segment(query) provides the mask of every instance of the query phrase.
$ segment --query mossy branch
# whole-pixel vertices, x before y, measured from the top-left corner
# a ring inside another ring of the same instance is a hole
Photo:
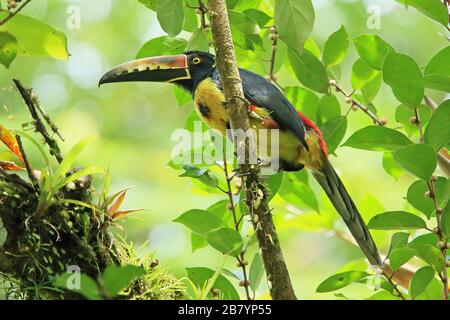
[[[32,169],[19,136],[16,136],[17,141],[23,156],[28,175],[20,176],[16,174],[10,174],[0,167],[0,225],[6,232],[6,240],[0,244],[0,281],[6,280],[15,285],[7,293],[12,293],[11,297],[25,299],[83,299],[81,295],[70,290],[55,288],[53,282],[56,277],[67,272],[69,266],[77,266],[82,273],[94,279],[99,279],[105,268],[111,265],[137,265],[144,267],[145,275],[133,282],[121,296],[122,299],[177,299],[185,297],[184,288],[181,282],[161,269],[151,264],[148,259],[135,257],[133,252],[126,243],[116,240],[109,229],[115,222],[105,207],[94,201],[97,195],[92,183],[92,176],[83,176],[55,191],[39,219],[30,219],[38,206],[47,186],[36,173],[36,169]],[[63,159],[58,143],[47,130],[43,121],[48,125],[54,134],[58,134],[56,127],[38,104],[37,99],[18,79],[13,81],[24,100],[35,123],[36,131],[44,137],[45,143],[49,145],[50,151],[60,163]],[[69,176],[81,169],[73,168],[65,174]],[[46,178],[51,179],[53,174],[48,171]]]
[[[246,201],[258,241],[267,277],[271,295],[273,299],[291,300],[296,299],[280,245],[268,202],[268,193],[260,177],[258,166],[249,163],[249,159],[256,158],[249,154],[256,151],[250,150],[249,145],[255,145],[246,140],[238,143],[238,148],[244,148],[245,159],[239,167],[240,174],[245,182],[246,194]],[[247,131],[249,127],[249,120],[247,112],[248,103],[244,96],[242,84],[237,66],[234,48],[225,0],[208,0],[208,9],[211,25],[211,29],[216,52],[216,61],[224,91],[230,124],[233,130],[242,130]]]

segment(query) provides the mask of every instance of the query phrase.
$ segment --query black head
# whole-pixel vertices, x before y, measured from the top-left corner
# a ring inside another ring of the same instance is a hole
[[[215,56],[209,53],[198,51],[188,51],[183,54],[171,56],[163,56],[151,57],[130,61],[120,65],[107,72],[101,79],[99,84],[121,82],[139,81],[166,82],[175,83],[192,92],[198,83],[207,77],[211,75],[215,67]]]

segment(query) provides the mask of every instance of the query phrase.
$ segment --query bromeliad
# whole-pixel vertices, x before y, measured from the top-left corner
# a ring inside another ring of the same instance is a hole
[[[372,265],[381,265],[381,259],[373,239],[359,212],[329,160],[326,144],[320,131],[312,121],[297,111],[284,95],[276,87],[263,77],[244,69],[239,69],[245,97],[250,102],[249,111],[258,116],[250,117],[250,125],[257,130],[279,130],[279,157],[280,169],[284,171],[296,171],[306,168],[310,170],[327,195],[334,206],[343,219],[356,241]],[[169,82],[180,86],[191,93],[195,102],[195,108],[200,117],[210,128],[218,130],[225,136],[226,130],[230,127],[221,83],[218,71],[215,66],[215,58],[212,54],[196,51],[191,51],[181,55],[152,57],[131,61],[118,66],[105,74],[100,81],[100,85],[107,83],[138,81]]]

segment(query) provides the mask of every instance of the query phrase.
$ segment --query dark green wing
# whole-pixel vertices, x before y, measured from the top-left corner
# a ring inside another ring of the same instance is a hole
[[[265,108],[270,112],[272,118],[277,122],[281,129],[291,131],[304,146],[308,149],[308,147],[305,141],[305,130],[304,125],[293,105],[288,101],[281,91],[267,80],[259,75],[244,69],[239,69],[241,78],[243,83],[243,87],[245,98],[252,104],[258,107]],[[221,87],[218,71],[216,69],[212,75],[212,79],[218,83],[219,87]]]

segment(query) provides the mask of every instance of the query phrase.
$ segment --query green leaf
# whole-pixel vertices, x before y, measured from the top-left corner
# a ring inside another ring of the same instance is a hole
[[[434,276],[432,280],[423,293],[416,297],[416,300],[441,300],[442,298],[443,287],[442,282],[435,277]]]
[[[235,230],[230,228],[221,228],[209,232],[206,237],[209,244],[210,245],[221,253],[226,254],[233,256],[238,256],[242,248],[243,243],[241,235]]]
[[[379,290],[374,293],[374,294],[364,300],[400,300],[401,298],[397,296],[396,296],[389,292],[385,290]]]
[[[0,27],[0,32],[5,31],[10,33],[17,41],[17,55],[38,56],[48,56],[53,58],[65,60],[68,58],[67,43],[67,37],[63,32],[52,26],[30,17],[20,14],[16,14],[13,19],[11,19],[5,24]],[[0,10],[0,20],[5,18],[8,14],[5,10]]]
[[[178,86],[173,86],[173,92],[178,104],[178,107],[181,107],[187,104],[192,101],[192,96],[189,92]]]
[[[279,173],[268,176],[267,180],[266,181],[267,185],[269,186],[270,192],[268,199],[269,203],[277,193],[279,190],[282,184],[283,177],[283,173],[281,172]]]
[[[190,8],[186,5],[190,2],[188,0],[184,6],[184,21],[183,30],[184,30],[188,32],[193,32],[197,29],[199,24],[198,21],[198,16],[196,12],[196,11],[191,8]]]
[[[449,15],[447,7],[439,0],[396,0],[399,2],[406,5],[412,6],[423,14],[447,27],[449,21]]]
[[[412,297],[414,298],[418,296],[424,292],[433,279],[435,274],[435,270],[431,267],[429,266],[425,266],[416,271],[413,276],[410,283],[410,290],[409,290]]]
[[[324,139],[327,144],[328,152],[331,154],[335,153],[336,148],[338,147],[345,135],[347,127],[347,118],[344,116],[339,116],[328,121],[323,125],[321,127],[321,131],[323,135]]]
[[[318,96],[313,92],[307,89],[297,86],[292,86],[284,88],[284,92],[287,99],[291,102],[294,107],[304,115],[310,119],[316,122],[316,118],[319,100]]]
[[[318,45],[311,36],[306,41],[304,47],[304,49],[309,51],[310,52],[316,57],[320,59],[321,55],[321,51]]]
[[[401,211],[391,211],[389,212],[385,212],[372,217],[368,224],[368,229],[379,230],[394,230],[417,229],[426,229],[426,223],[419,217],[413,214],[407,212]]]
[[[386,57],[390,51],[394,51],[392,47],[377,35],[370,34],[366,34],[358,37],[353,40],[358,53],[361,58],[366,64],[374,69],[379,70],[383,69],[383,64]]]
[[[315,17],[314,7],[313,6],[311,0],[275,0],[275,24],[277,28],[277,31],[281,38],[289,47],[297,52],[297,54],[301,54],[305,43],[313,29]]]
[[[368,65],[361,59],[359,59],[353,64],[352,71],[352,78],[351,80],[353,89],[355,90],[359,90],[363,88],[366,84],[375,78],[380,73],[379,71],[372,68]]]
[[[52,177],[52,185],[55,185],[65,178],[65,176],[75,162],[77,158],[87,145],[91,143],[97,136],[89,136],[79,142],[74,146],[70,150],[65,156],[62,162],[58,166],[55,171]]]
[[[415,244],[416,245],[424,244],[436,247],[437,243],[439,239],[438,235],[437,235],[433,233],[426,233],[415,237],[408,245],[414,248]]]
[[[224,226],[223,222],[218,218],[205,210],[197,209],[192,209],[187,211],[174,220],[173,221],[183,224],[191,230],[196,233],[205,237],[212,230],[220,228]]]
[[[262,0],[226,0],[227,6],[230,9],[234,9],[242,11],[251,8],[258,8]]]
[[[194,267],[190,268],[186,268],[189,279],[193,282],[195,286],[202,288],[204,287],[206,281],[207,281],[213,277],[215,273],[215,271],[211,269],[202,267]],[[230,281],[222,275],[219,275],[213,285],[213,288],[219,289],[221,296],[222,294],[223,299],[239,300],[240,296]]]
[[[380,72],[378,72],[373,79],[369,81],[362,87],[361,91],[366,100],[370,103],[374,100],[380,88],[382,81],[382,76]]]
[[[407,194],[407,199],[410,204],[415,208],[419,210],[425,214],[429,219],[434,209],[434,204],[432,199],[425,197],[425,193],[429,190],[426,182],[422,180],[418,180],[412,184],[409,188]]]
[[[408,107],[414,108],[419,106],[424,96],[424,88],[416,82],[423,76],[419,66],[415,60],[406,55],[391,52],[387,56],[383,65],[383,76],[384,82],[390,86],[396,98]]]
[[[111,265],[106,268],[102,275],[104,288],[110,297],[114,297],[118,295],[120,291],[128,287],[132,281],[142,276],[146,273],[144,268],[141,266],[128,265],[124,266],[119,266]]]
[[[433,147],[435,151],[438,151],[445,146],[450,143],[450,99],[445,101],[434,111],[426,129],[424,134],[425,142],[429,144]]]
[[[389,251],[387,256],[389,257],[390,253],[396,248],[401,247],[407,245],[410,234],[405,232],[397,232],[393,234],[391,239]]]
[[[441,91],[448,92],[450,91],[450,76],[431,74],[433,75],[426,75],[420,78],[417,82],[419,84],[425,88],[427,88]]]
[[[187,45],[187,46],[186,50],[190,51],[197,50],[201,51],[208,52],[209,48],[209,42],[208,37],[206,33],[202,28],[197,28],[194,32],[191,37]]]
[[[424,75],[437,75],[450,76],[450,46],[447,46],[436,54],[430,61],[426,67],[424,73]]]
[[[259,287],[262,279],[264,275],[264,267],[262,259],[259,253],[256,253],[251,263],[249,271],[249,276],[250,286],[253,291],[256,291]]]
[[[328,78],[324,65],[310,52],[305,49],[301,55],[297,51],[289,50],[288,54],[290,63],[295,74],[299,81],[306,87],[320,93],[328,93]]]
[[[240,12],[234,11],[229,11],[229,18],[233,39],[234,43],[241,48],[247,50],[255,50],[255,44],[260,40],[258,35],[260,30],[259,26],[253,19],[246,15]]]
[[[191,242],[192,252],[194,252],[199,249],[206,247],[208,244],[206,238],[196,233],[192,232],[191,235]]]
[[[415,133],[419,131],[419,127],[416,123],[412,123],[411,120],[415,118],[415,114],[414,110],[402,104],[402,105],[398,106],[396,110],[395,116],[395,120],[401,124],[409,136],[411,136]],[[430,119],[431,115],[431,109],[427,106],[421,104],[418,108],[419,118],[422,126],[426,125]]]
[[[186,171],[179,176],[182,177],[188,177],[192,178],[197,179],[204,184],[210,187],[217,187],[218,185],[218,180],[216,176],[210,174],[210,170],[207,168],[198,168],[194,166],[188,164],[184,164],[182,168]]]
[[[299,171],[297,172],[285,172],[283,175],[283,180],[282,185],[278,193],[282,199],[291,204],[300,208],[308,207],[318,212],[319,210],[318,202],[315,194],[308,184],[308,174],[304,171]]]
[[[173,37],[179,34],[182,30],[184,23],[184,14],[183,1],[179,0],[158,0],[157,9],[157,17],[161,27],[169,36]]]
[[[436,153],[433,148],[429,145],[425,144],[414,144],[399,149],[395,151],[393,155],[396,162],[400,165],[406,170],[410,172],[423,180],[428,181],[431,177],[436,168],[437,162]]]
[[[377,151],[394,151],[400,148],[412,143],[407,137],[398,131],[393,129],[388,128],[379,126],[372,125],[363,128],[353,133],[353,134],[342,146],[346,146],[359,149]]]
[[[96,281],[84,273],[80,275],[79,288],[73,288],[68,290],[78,293],[91,300],[102,300],[102,299],[98,285]],[[69,283],[72,279],[68,279],[77,275],[66,273],[58,276],[52,283],[56,286],[65,289],[69,288]]]
[[[153,11],[156,11],[157,9],[157,4],[158,0],[138,0],[140,3],[144,5],[148,8]]]
[[[316,121],[318,125],[321,125],[334,118],[338,118],[341,114],[341,110],[339,102],[336,97],[335,95],[324,95],[319,102],[318,106],[317,107],[317,121]]]
[[[389,255],[390,265],[394,271],[395,271],[408,261],[413,257],[415,256],[416,252],[413,248],[407,247],[399,247],[392,250]]]
[[[136,59],[154,56],[165,55],[171,55],[180,54],[184,52],[187,44],[186,40],[178,38],[173,38],[166,36],[155,38],[145,43],[136,55]]]
[[[385,171],[390,175],[396,180],[398,180],[404,173],[405,172],[403,168],[398,165],[393,158],[393,154],[390,152],[385,152],[383,156],[382,164]]]
[[[435,267],[438,272],[441,272],[444,267],[445,263],[444,257],[442,255],[441,251],[437,248],[436,244],[432,245],[430,244],[413,242],[408,245],[413,248],[417,251],[417,256],[429,264]]]
[[[0,63],[4,65],[6,68],[10,68],[9,67],[16,57],[17,55],[17,46],[18,46],[16,38],[9,33],[7,32],[0,32]]]
[[[261,28],[265,27],[266,25],[272,18],[263,11],[255,9],[248,9],[244,11],[243,12],[243,13],[255,21],[259,26]]]
[[[339,273],[332,276],[328,278],[320,284],[316,290],[316,292],[321,293],[329,292],[337,290],[343,288],[364,278],[370,275],[366,272],[360,271],[349,271],[347,272]]]
[[[441,223],[443,235],[450,239],[450,203],[447,203],[447,204],[443,210],[441,218]]]
[[[328,67],[337,65],[341,63],[344,58],[349,46],[349,41],[347,31],[343,25],[339,30],[330,35],[330,36],[325,43],[324,47],[323,56],[323,60],[324,64]]]

